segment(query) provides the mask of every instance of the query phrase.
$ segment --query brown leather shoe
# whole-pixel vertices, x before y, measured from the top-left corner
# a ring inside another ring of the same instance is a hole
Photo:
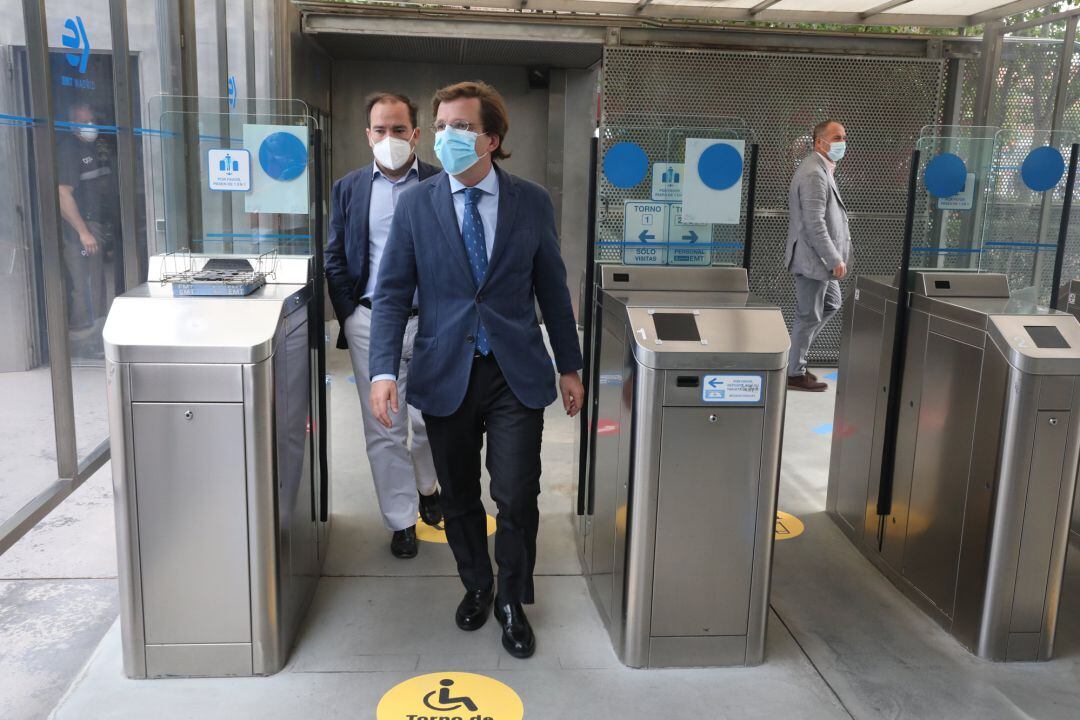
[[[795,390],[813,392],[822,392],[826,390],[828,384],[810,378],[809,373],[801,375],[788,377],[788,384],[787,386],[789,390]]]
[[[817,382],[819,379],[815,374],[808,370],[807,370],[805,374],[808,379],[813,382]]]

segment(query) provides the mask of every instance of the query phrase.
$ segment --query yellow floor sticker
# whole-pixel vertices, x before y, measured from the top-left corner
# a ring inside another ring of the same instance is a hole
[[[775,540],[782,540],[790,539],[801,535],[805,529],[804,523],[796,517],[790,514],[781,511],[777,511],[775,527]]]
[[[447,544],[442,522],[436,526],[429,526],[418,519],[416,526],[416,533],[418,540],[429,542]],[[496,529],[496,521],[494,517],[487,515],[487,536],[493,535]]]
[[[382,698],[377,707],[377,720],[522,720],[524,712],[522,700],[512,688],[490,677],[471,673],[448,672],[422,675],[405,681],[390,689]]]

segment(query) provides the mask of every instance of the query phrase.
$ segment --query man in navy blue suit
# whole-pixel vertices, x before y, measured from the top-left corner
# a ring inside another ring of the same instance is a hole
[[[369,96],[365,102],[368,120],[367,137],[375,161],[348,174],[333,184],[330,231],[326,255],[327,286],[340,326],[338,348],[349,348],[361,404],[366,448],[379,505],[386,527],[392,532],[390,550],[398,558],[413,558],[418,551],[415,528],[418,511],[424,522],[434,525],[442,521],[435,472],[420,411],[395,415],[395,426],[388,428],[377,421],[371,411],[368,362],[372,299],[395,207],[403,192],[438,173],[438,169],[417,159],[414,151],[419,137],[416,105],[404,95],[382,92]],[[409,315],[396,374],[400,393],[405,395],[409,361],[417,326],[417,311],[410,298]],[[409,420],[413,431],[410,445]]]
[[[421,311],[410,373],[408,403],[423,412],[441,490],[446,535],[466,591],[454,618],[462,630],[475,630],[484,624],[493,600],[504,648],[517,658],[532,656],[536,637],[521,606],[534,601],[533,576],[539,520],[540,460],[544,408],[557,399],[555,377],[534,307],[538,301],[554,353],[564,408],[569,416],[577,415],[583,401],[582,360],[550,198],[542,187],[507,173],[492,162],[510,156],[503,146],[509,125],[505,103],[493,88],[481,82],[465,82],[439,89],[433,100],[435,151],[445,171],[403,194],[397,206],[375,296],[370,362],[372,376],[371,405],[378,419],[388,427],[400,407],[395,377],[405,325],[414,293],[418,293]],[[497,593],[488,549],[486,515],[481,499],[481,452],[486,432],[491,495],[498,508],[495,550],[498,573]]]

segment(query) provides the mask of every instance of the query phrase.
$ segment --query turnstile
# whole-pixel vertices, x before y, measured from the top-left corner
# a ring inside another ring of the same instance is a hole
[[[308,322],[313,309],[313,262],[308,257],[280,259],[268,283],[246,297],[176,297],[170,285],[159,282],[163,259],[152,258],[150,281],[115,300],[104,328],[119,569],[124,666],[129,677],[269,675],[282,668],[315,588],[326,552],[328,507],[318,436],[317,354],[324,351],[323,330]]]
[[[892,359],[892,337],[897,315],[897,284],[887,279],[859,277],[845,308],[827,507],[840,528],[889,579],[972,652],[993,661],[1042,660],[1051,658],[1080,448],[1080,325],[1074,317],[1011,299],[1005,275],[916,271],[913,276],[890,497],[879,497],[884,427]]]
[[[633,268],[604,266],[596,317],[596,399],[591,427],[594,440],[588,490],[588,512],[580,547],[590,590],[621,660],[632,667],[756,665],[763,660],[785,393],[788,335],[780,310],[749,295],[745,271],[740,268]]]
[[[1080,280],[1074,280],[1069,283],[1066,296],[1066,311],[1080,319]],[[1072,533],[1077,540],[1080,540],[1080,493],[1076,493],[1074,504],[1071,528]]]

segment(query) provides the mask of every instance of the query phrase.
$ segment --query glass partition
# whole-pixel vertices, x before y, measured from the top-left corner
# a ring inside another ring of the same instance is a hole
[[[709,265],[742,265],[746,226],[746,199],[750,183],[750,157],[755,135],[739,118],[712,118],[664,117],[661,125],[605,126],[600,129],[600,170],[598,184],[597,231],[597,261],[603,263],[698,266]]]
[[[222,113],[222,98],[160,96],[151,100],[150,117],[157,120],[152,132],[160,149],[161,167],[155,174],[155,196],[164,213],[163,252],[189,251],[194,254],[258,256],[273,251],[286,256],[314,254],[313,216],[313,158],[311,132],[316,124],[301,101],[270,99],[245,101],[241,106]]]
[[[978,270],[981,251],[981,222],[989,179],[997,128],[965,126],[926,126],[916,144],[920,157],[912,237],[911,269]]]
[[[1000,130],[996,136],[983,227],[983,251],[980,255],[979,271],[1007,274],[1012,295],[1046,307],[1050,299],[1056,248],[1060,231],[1068,162],[1072,144],[1079,140],[1077,133],[1022,130]]]

